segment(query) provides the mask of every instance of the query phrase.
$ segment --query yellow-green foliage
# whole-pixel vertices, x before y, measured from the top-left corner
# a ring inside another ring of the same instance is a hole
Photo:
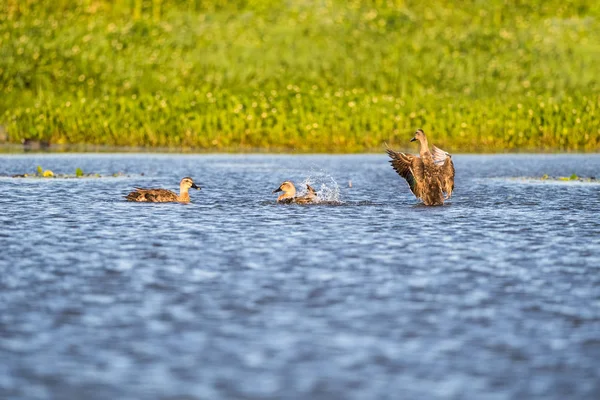
[[[191,0],[5,0],[0,3],[0,124],[6,125],[12,142],[25,138],[48,139],[55,143],[197,147],[216,150],[252,149],[294,149],[298,151],[361,151],[381,148],[383,140],[393,145],[405,144],[417,126],[431,133],[434,143],[450,151],[551,150],[598,150],[600,143],[600,2],[579,0],[486,1],[352,0],[257,1]]]
[[[42,177],[54,177],[54,175],[53,171],[49,170],[45,170],[40,166],[38,164],[36,171],[37,169],[37,176]],[[27,174],[24,175],[27,176]]]

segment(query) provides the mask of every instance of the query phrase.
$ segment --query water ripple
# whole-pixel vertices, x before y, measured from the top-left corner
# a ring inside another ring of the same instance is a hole
[[[318,398],[403,398],[594,399],[600,395],[600,186],[591,184],[542,184],[511,179],[520,176],[600,176],[599,155],[456,156],[456,196],[444,207],[420,207],[404,183],[388,165],[385,156],[327,156],[21,155],[1,157],[0,176],[33,171],[38,163],[58,173],[72,173],[73,166],[106,175],[122,171],[131,177],[96,179],[1,179],[0,256],[0,398],[89,398],[108,399],[165,398]],[[175,188],[182,176],[193,176],[204,190],[192,193],[192,204],[133,204],[122,199],[134,185]],[[315,183],[325,199],[341,202],[334,206],[278,206],[270,190],[285,179]]]

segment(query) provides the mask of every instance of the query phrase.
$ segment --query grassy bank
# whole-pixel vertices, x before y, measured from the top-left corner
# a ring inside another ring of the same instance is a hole
[[[23,138],[47,139],[55,143],[81,143],[130,146],[194,147],[212,150],[250,148],[351,152],[381,148],[381,142],[404,145],[417,126],[431,132],[433,142],[451,151],[557,150],[596,151],[600,148],[600,2],[556,0],[506,3],[502,0],[457,2],[446,0],[432,2],[391,0],[353,1],[332,0],[278,1],[195,1],[128,0],[28,1],[7,0],[0,5],[0,119],[13,143]]]

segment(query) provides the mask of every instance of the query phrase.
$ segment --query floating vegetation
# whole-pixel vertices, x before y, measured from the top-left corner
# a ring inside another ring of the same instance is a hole
[[[45,170],[40,166],[38,164],[37,169],[37,176],[40,177],[48,178],[49,177],[53,177],[55,176],[53,172],[50,170]]]
[[[75,173],[73,174],[63,173],[65,174],[56,174],[50,170],[44,170],[41,166],[37,166],[36,173],[28,173],[8,175],[0,175],[4,177],[19,178],[58,178],[62,179],[81,178],[94,178],[117,177],[128,177],[133,175],[125,174],[121,172],[114,173],[110,175],[103,175],[96,173],[86,173],[80,168],[76,168]],[[141,176],[145,175],[142,172]]]
[[[545,174],[540,178],[539,179],[543,181],[567,181],[590,182],[596,182],[598,181],[596,177],[592,176],[593,177],[581,177],[574,173],[572,175],[568,176],[560,176],[554,177],[547,174]]]
[[[257,149],[332,152],[381,151],[381,142],[405,145],[417,126],[436,133],[436,145],[450,151],[557,150],[597,151],[600,147],[600,7],[590,0],[507,1],[503,0],[471,1],[464,7],[451,0],[286,1],[199,0],[121,1],[108,0],[36,1],[0,1],[0,125],[11,143],[37,148],[75,144],[217,150],[253,150]]]
[[[600,183],[600,180],[593,176],[589,177],[581,177],[574,173],[569,176],[552,176],[545,174],[540,177],[521,177],[509,178],[515,180],[525,181],[560,182],[575,182],[596,183]]]

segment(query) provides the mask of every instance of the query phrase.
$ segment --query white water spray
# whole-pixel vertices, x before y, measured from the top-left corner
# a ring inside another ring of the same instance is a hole
[[[301,192],[298,194],[301,196],[307,193],[306,185],[309,185],[315,189],[317,193],[317,203],[321,203],[340,204],[340,189],[338,184],[332,176],[323,171],[311,171],[311,174],[299,185]]]

